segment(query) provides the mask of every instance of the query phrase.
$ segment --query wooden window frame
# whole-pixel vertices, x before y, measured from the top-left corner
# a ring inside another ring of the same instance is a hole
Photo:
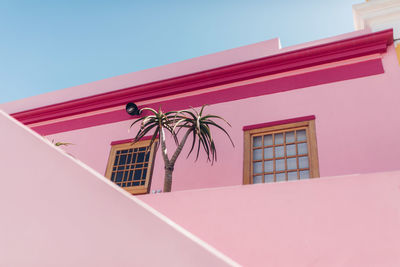
[[[120,143],[112,145],[109,156],[106,170],[105,177],[111,180],[111,176],[114,162],[116,156],[116,152],[119,150],[131,149],[143,147],[149,147],[151,140],[142,140],[133,144],[130,142],[124,143]],[[120,187],[132,194],[145,194],[149,193],[151,182],[154,166],[155,151],[155,147],[158,141],[155,141],[152,145],[151,150],[147,153],[150,153],[147,172],[144,186],[143,185],[127,187]]]
[[[309,164],[310,178],[318,178],[320,174],[319,173],[319,166],[317,144],[315,128],[315,119],[308,120],[276,125],[276,123],[270,123],[273,125],[271,126],[256,128],[252,126],[250,127],[244,127],[244,147],[243,174],[243,184],[253,184],[252,163],[252,145],[253,147],[252,140],[253,136],[262,135],[273,134],[285,131],[291,130],[295,130],[301,128],[306,128],[307,140],[308,148]],[[251,128],[247,131],[245,128]]]

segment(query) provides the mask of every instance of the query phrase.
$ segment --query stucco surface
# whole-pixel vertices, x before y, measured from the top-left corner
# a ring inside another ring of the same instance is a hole
[[[144,201],[225,253],[244,266],[306,267],[315,266],[331,267],[335,266],[394,267],[400,266],[400,170],[395,172],[355,175],[270,184],[262,184],[176,192],[141,196]]]
[[[0,110],[0,165],[2,172],[0,179],[0,266],[14,267],[23,266],[97,266],[237,266],[237,264],[210,246],[189,233],[136,198],[130,195],[82,163],[63,152],[4,113]]]

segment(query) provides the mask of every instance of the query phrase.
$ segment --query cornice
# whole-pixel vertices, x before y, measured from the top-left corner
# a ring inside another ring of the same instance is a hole
[[[354,5],[353,4],[354,24],[356,30],[360,30],[369,27],[373,28],[377,25],[374,24],[382,24],[385,22],[391,22],[399,19],[400,11],[400,2],[397,0],[385,0],[381,1],[371,1]]]
[[[122,89],[92,96],[33,109],[11,114],[15,118],[26,124],[35,123],[104,109],[123,105],[129,102],[136,102],[183,93],[249,79],[318,65],[373,54],[386,52],[388,46],[393,43],[393,34],[392,29],[378,32],[301,49],[269,56],[262,58],[217,68],[209,70],[150,83]]]

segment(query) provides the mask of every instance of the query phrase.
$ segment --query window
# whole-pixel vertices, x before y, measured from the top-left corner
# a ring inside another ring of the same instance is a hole
[[[146,153],[146,151],[150,143],[150,140],[140,141],[132,145],[131,140],[113,142],[108,162],[106,173],[106,177],[132,194],[144,194],[149,192],[151,177],[153,168],[154,150],[155,143],[153,144],[151,149]]]
[[[244,184],[259,183],[265,183],[305,179],[319,177],[318,159],[315,132],[315,116],[309,116],[295,119],[264,124],[244,127]]]

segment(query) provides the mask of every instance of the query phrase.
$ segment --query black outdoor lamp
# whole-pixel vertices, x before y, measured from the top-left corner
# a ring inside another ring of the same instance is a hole
[[[140,111],[137,106],[137,105],[131,102],[126,105],[126,111],[129,115],[133,116],[136,115],[140,115]]]

